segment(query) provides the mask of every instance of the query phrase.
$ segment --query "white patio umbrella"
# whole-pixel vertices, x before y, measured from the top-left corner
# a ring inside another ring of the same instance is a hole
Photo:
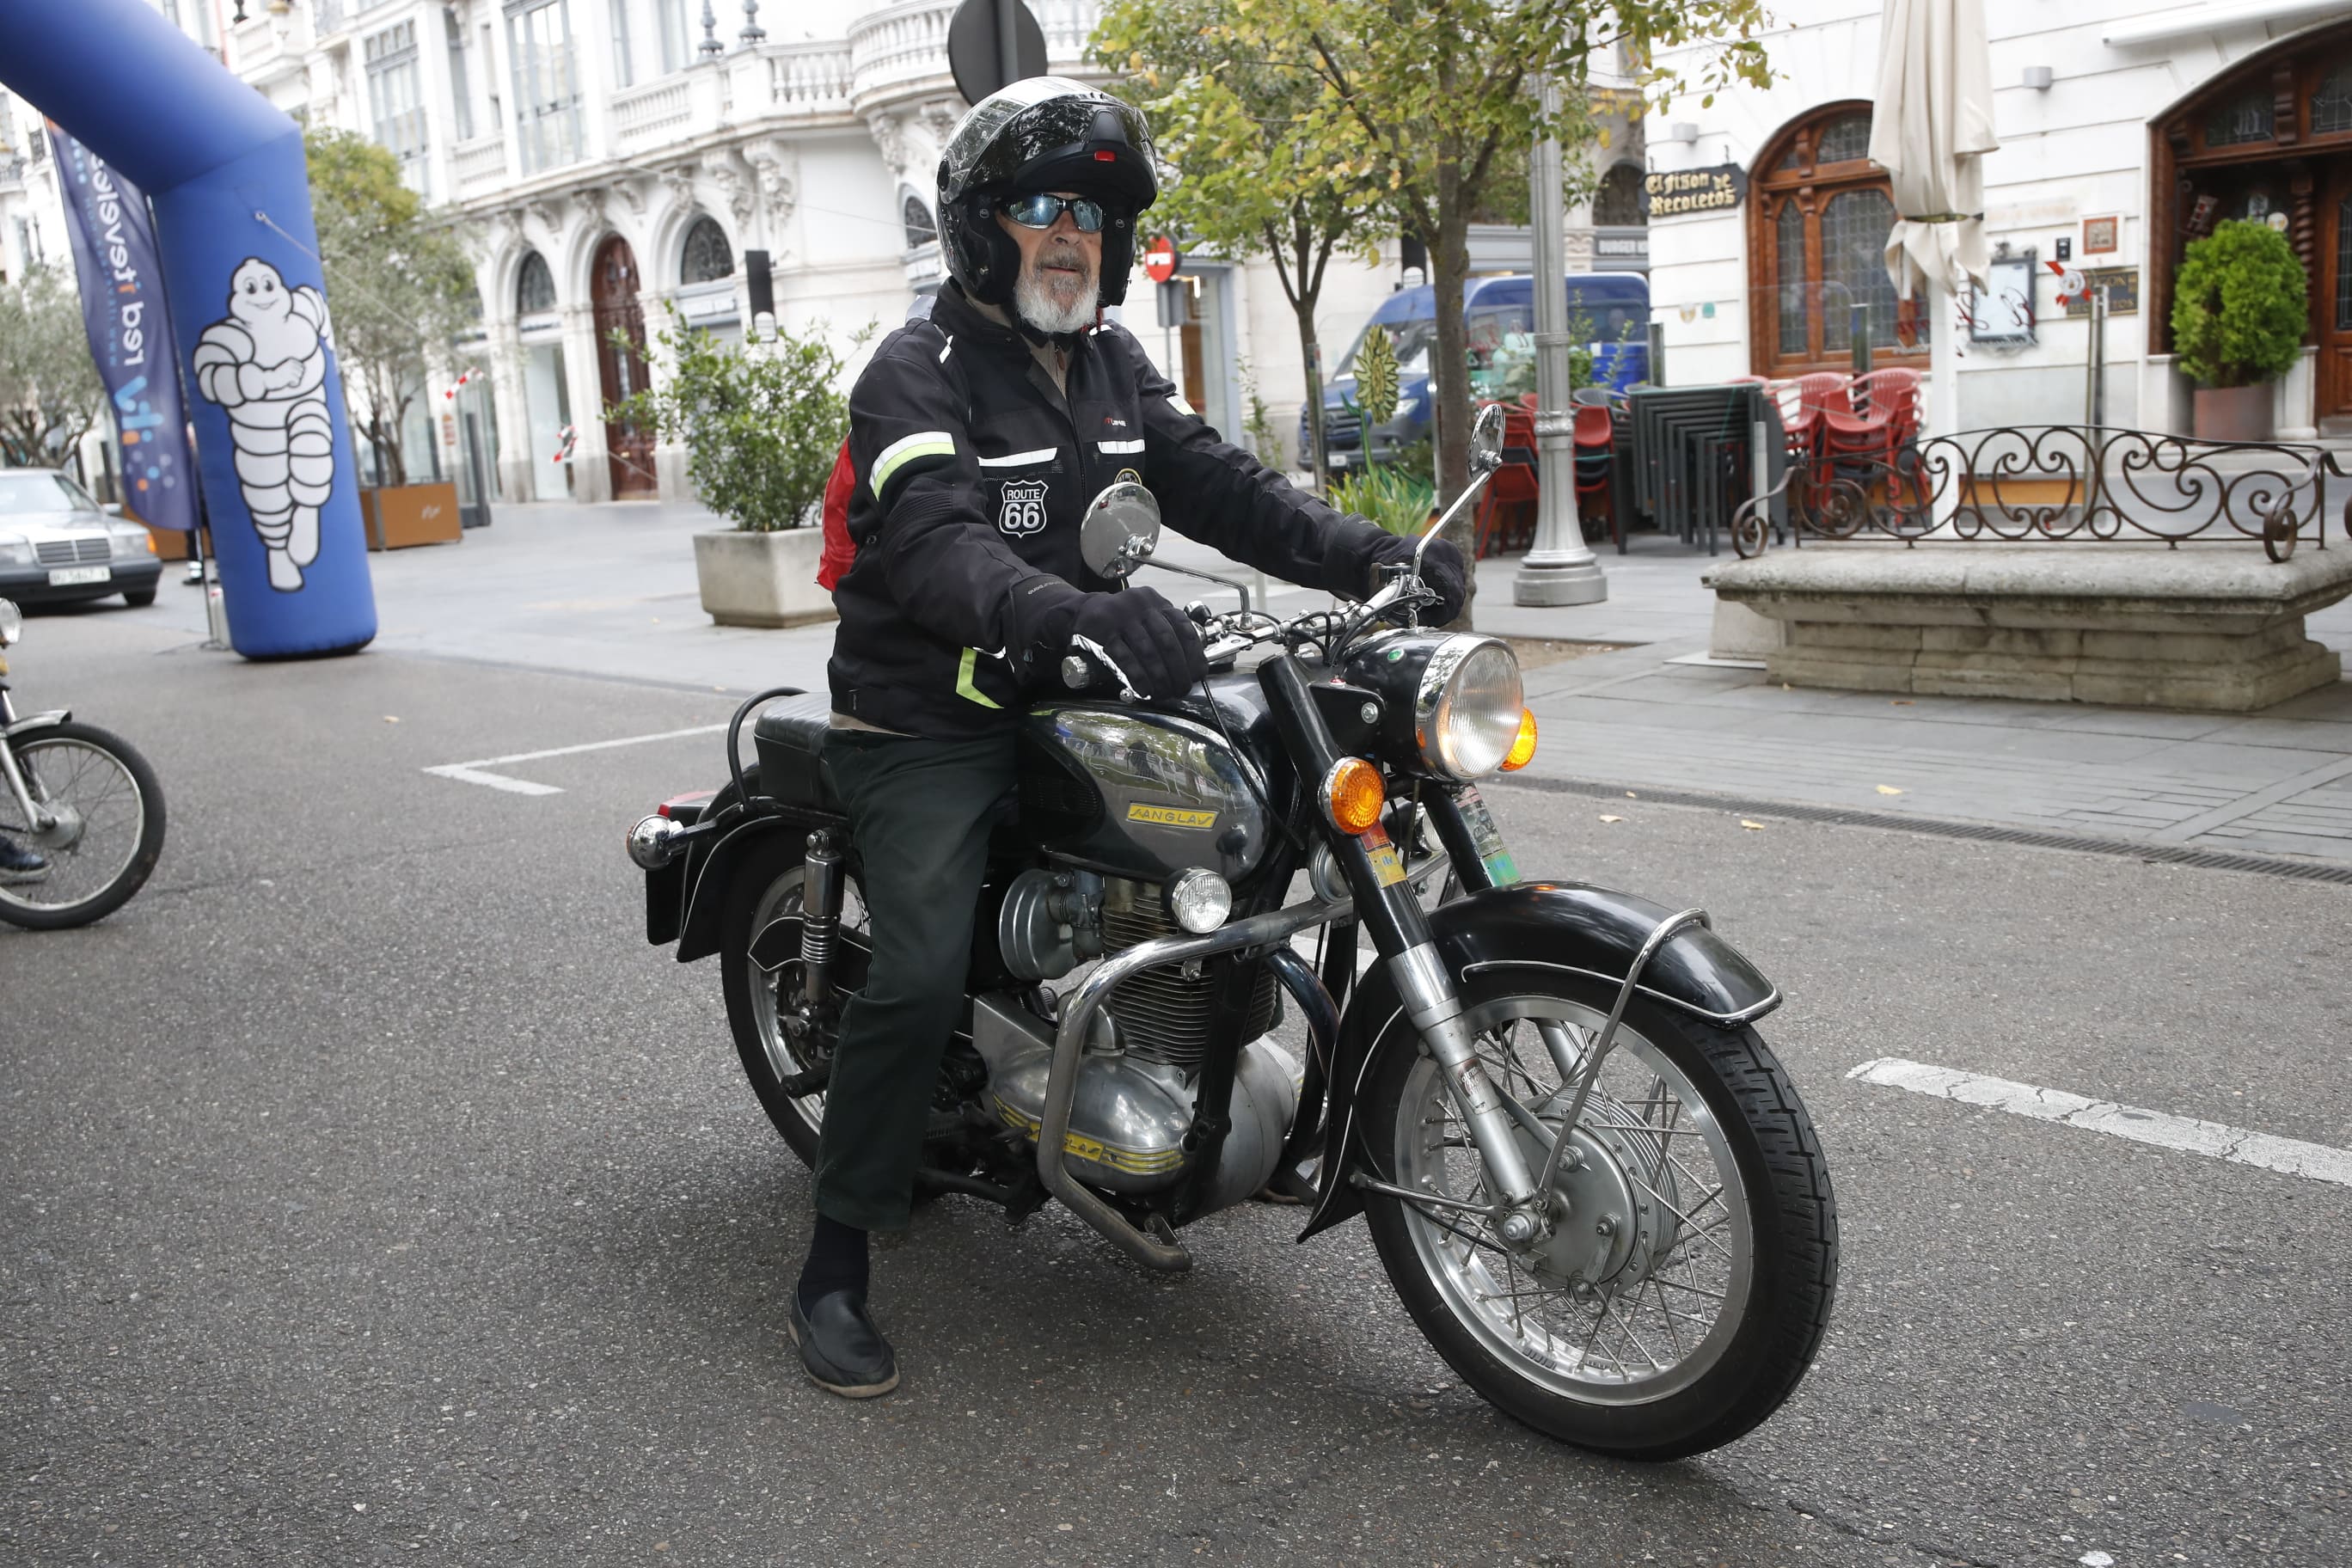
[[[1886,245],[1885,261],[1900,298],[1924,297],[1931,349],[1927,428],[1947,435],[1958,427],[1956,314],[1945,306],[1969,280],[1989,288],[1989,248],[1984,236],[1982,157],[1996,149],[1989,46],[1981,0],[1885,0],[1870,157],[1888,171],[1897,218]]]

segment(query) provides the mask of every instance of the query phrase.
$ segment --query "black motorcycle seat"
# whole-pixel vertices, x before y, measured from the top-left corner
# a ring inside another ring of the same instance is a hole
[[[830,728],[830,700],[824,692],[777,700],[763,707],[754,721],[753,737],[760,768],[761,791],[779,799],[837,813],[844,810],[823,762],[823,751]]]

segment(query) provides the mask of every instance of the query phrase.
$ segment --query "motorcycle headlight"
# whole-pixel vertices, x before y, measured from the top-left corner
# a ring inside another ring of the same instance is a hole
[[[1522,679],[1517,657],[1506,642],[1473,635],[1450,637],[1433,655],[1423,671],[1415,706],[1416,737],[1424,763],[1451,778],[1468,781],[1497,772],[1520,737],[1523,705]]]
[[[16,605],[11,601],[0,598],[0,648],[5,648],[15,644],[20,638],[22,632],[22,616]]]
[[[1196,868],[1180,873],[1166,885],[1165,895],[1169,915],[1182,930],[1194,934],[1206,934],[1223,926],[1232,909],[1232,889],[1224,879],[1211,869]]]

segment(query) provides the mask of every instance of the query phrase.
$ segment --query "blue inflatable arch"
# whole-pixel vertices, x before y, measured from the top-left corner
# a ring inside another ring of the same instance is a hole
[[[374,637],[376,623],[341,379],[337,372],[299,129],[142,0],[0,2],[0,80],[145,191],[154,210],[157,241],[196,443],[199,475],[236,650],[251,658],[306,657],[357,650]]]

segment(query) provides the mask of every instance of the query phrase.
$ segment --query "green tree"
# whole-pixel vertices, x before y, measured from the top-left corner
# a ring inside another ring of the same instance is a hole
[[[2217,226],[2212,235],[2189,243],[2176,279],[2171,326],[2181,369],[2196,382],[2217,389],[2265,382],[2284,374],[2295,363],[2308,326],[2306,280],[2303,268],[2287,238],[2261,221],[2227,221]]]
[[[781,331],[773,340],[751,346],[728,342],[689,325],[672,309],[670,325],[657,335],[665,367],[656,384],[603,411],[604,420],[641,422],[688,448],[688,474],[705,504],[746,531],[774,531],[814,524],[848,423],[848,397],[839,387],[844,359],[819,336],[798,338]],[[862,343],[874,329],[869,325],[854,341]]]
[[[0,288],[0,451],[11,466],[50,466],[68,458],[107,406],[104,392],[91,355],[77,293],[70,277],[61,268],[33,267],[18,283]]]
[[[1584,170],[1591,161],[1576,156],[1605,133],[1591,68],[1593,50],[1613,48],[1644,96],[1663,97],[1695,89],[1706,95],[1736,80],[1765,85],[1770,76],[1758,32],[1768,20],[1760,0],[1225,0],[1234,15],[1227,46],[1267,68],[1313,81],[1316,109],[1303,122],[1310,164],[1328,160],[1355,170],[1369,159],[1396,219],[1428,244],[1436,300],[1460,300],[1468,274],[1467,228],[1479,213],[1511,205],[1507,186],[1524,180],[1525,153],[1541,134],[1559,137],[1570,168]],[[1440,499],[1450,500],[1466,485],[1472,394],[1462,312],[1440,304],[1433,359]],[[1561,110],[1547,117],[1534,88],[1546,75],[1559,85]],[[1660,52],[1687,49],[1681,66],[1662,64]]]
[[[401,183],[397,162],[389,152],[359,135],[337,130],[311,130],[305,134],[310,184],[337,358],[344,379],[347,405],[365,407],[365,431],[384,459],[388,484],[406,484],[412,455],[404,450],[403,431],[408,409],[424,392],[433,360],[478,313],[472,268],[451,230],[425,215],[420,198]]]
[[[1159,153],[1178,174],[1156,209],[1155,221],[1186,240],[1231,257],[1269,256],[1296,320],[1304,363],[1311,447],[1301,459],[1321,479],[1323,395],[1316,315],[1328,266],[1334,254],[1351,253],[1371,261],[1386,206],[1378,170],[1359,138],[1335,142],[1321,133],[1330,121],[1316,79],[1258,47],[1249,0],[1117,0],[1106,9],[1090,46],[1097,59],[1127,76],[1118,88],[1150,116]]]

